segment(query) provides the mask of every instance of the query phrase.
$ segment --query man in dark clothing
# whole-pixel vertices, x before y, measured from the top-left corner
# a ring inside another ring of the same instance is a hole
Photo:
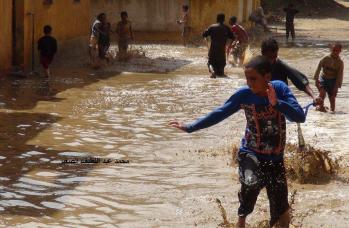
[[[276,39],[270,38],[262,42],[261,51],[262,55],[267,57],[272,64],[272,68],[271,72],[272,76],[272,81],[276,80],[280,80],[288,84],[288,79],[290,79],[295,86],[296,86],[298,90],[303,91],[313,99],[314,103],[319,105],[324,101],[319,97],[315,97],[313,90],[310,88],[308,79],[304,74],[293,68],[292,68],[278,58],[278,52],[279,48]]]
[[[57,51],[57,43],[56,39],[51,36],[52,28],[51,26],[47,25],[45,25],[43,30],[45,35],[38,40],[38,49],[40,57],[40,61],[45,71],[45,73],[46,77],[50,77],[50,73],[49,66],[52,62],[53,58]]]
[[[211,78],[215,78],[217,76],[224,76],[224,68],[226,64],[226,44],[228,39],[234,40],[234,34],[228,26],[224,24],[225,18],[225,14],[217,14],[217,23],[210,26],[203,34],[203,37],[206,39],[209,35],[211,39],[211,44],[209,49],[208,58],[208,64],[209,70],[211,74]],[[214,69],[212,73],[211,67]]]
[[[297,14],[299,11],[297,9],[293,8],[294,6],[291,2],[287,7],[283,9],[286,14],[286,38],[288,41],[289,35],[290,32],[293,40],[295,39],[294,19],[296,13]]]

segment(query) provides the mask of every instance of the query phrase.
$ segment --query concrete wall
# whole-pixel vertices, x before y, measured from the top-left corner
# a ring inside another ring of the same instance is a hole
[[[176,23],[181,11],[181,7],[185,0],[91,0],[91,11],[92,21],[98,14],[103,12],[107,14],[108,19],[114,26],[120,19],[120,11],[127,11],[134,30],[137,31],[177,31],[181,29]]]
[[[31,63],[32,37],[32,17],[28,13],[34,11],[35,15],[34,23],[35,27],[34,37],[35,43],[35,52],[37,48],[36,45],[37,41],[43,34],[43,26],[47,24],[51,25],[53,29],[52,35],[58,40],[59,50],[68,49],[68,47],[65,48],[65,44],[69,43],[69,51],[73,52],[81,50],[81,42],[76,42],[77,46],[71,45],[71,41],[81,37],[88,37],[90,30],[90,0],[80,0],[80,2],[76,2],[72,0],[53,0],[52,5],[45,5],[42,0],[25,0],[24,11],[24,66],[29,67]],[[85,43],[86,48],[87,50],[87,43]]]
[[[213,0],[191,0],[190,2],[192,23],[193,30],[197,33],[202,31],[210,25],[216,22],[216,15],[219,13],[224,13],[226,16],[226,23],[229,19],[232,15],[237,16],[240,23],[244,23],[248,21],[248,18],[250,14],[255,8],[259,6],[259,0],[219,0],[221,1]]]
[[[0,42],[1,46],[0,51],[0,71],[6,70],[10,68],[11,67],[12,57],[12,0],[1,0],[0,3],[0,34]]]

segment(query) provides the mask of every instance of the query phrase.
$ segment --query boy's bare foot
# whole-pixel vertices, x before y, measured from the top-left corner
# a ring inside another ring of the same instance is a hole
[[[327,112],[327,109],[323,106],[317,106],[316,109],[316,111],[325,112]]]

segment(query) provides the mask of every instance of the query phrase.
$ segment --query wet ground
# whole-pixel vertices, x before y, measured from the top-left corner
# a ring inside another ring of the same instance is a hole
[[[5,227],[192,227],[217,227],[223,220],[215,198],[219,198],[227,213],[228,222],[235,222],[238,205],[237,193],[239,188],[236,166],[231,167],[231,156],[226,149],[228,145],[237,144],[242,136],[245,124],[244,115],[240,112],[214,127],[189,135],[167,126],[170,120],[192,121],[220,105],[232,94],[234,90],[245,83],[242,70],[228,66],[228,78],[209,79],[206,64],[206,48],[187,48],[171,45],[143,45],[132,47],[138,50],[142,48],[147,56],[132,59],[127,63],[116,62],[112,65],[96,71],[81,68],[85,63],[81,61],[81,65],[65,67],[57,63],[53,70],[53,76],[50,80],[38,77],[20,78],[11,77],[3,79],[0,84],[0,126],[1,153],[0,178],[0,226]],[[336,114],[321,113],[310,110],[306,123],[302,127],[306,142],[314,147],[330,151],[330,157],[338,159],[342,170],[331,179],[322,182],[302,185],[290,181],[290,196],[294,193],[294,225],[305,227],[349,227],[349,206],[345,203],[349,200],[348,167],[349,157],[347,143],[349,134],[348,111],[348,78],[346,72],[344,84],[339,94]],[[308,45],[297,43],[293,46],[283,45],[280,52],[282,58],[311,77],[320,58],[329,51],[323,44]],[[254,212],[248,222],[254,226],[269,218],[266,193],[262,192]],[[288,123],[288,142],[297,143],[296,126]],[[308,104],[310,99],[292,87],[302,105]],[[344,61],[348,62],[348,48],[342,54]],[[102,159],[94,163],[89,157]],[[257,49],[252,49],[252,53],[258,53]],[[347,64],[344,71],[349,72]],[[130,163],[121,163],[122,159]]]

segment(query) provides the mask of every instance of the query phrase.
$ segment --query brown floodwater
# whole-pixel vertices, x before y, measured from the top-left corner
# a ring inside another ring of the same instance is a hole
[[[0,219],[0,227],[194,227],[216,227],[224,221],[215,199],[219,199],[229,222],[235,222],[238,205],[237,193],[239,188],[236,167],[230,167],[231,156],[212,151],[239,142],[245,125],[244,114],[240,112],[214,127],[192,134],[186,134],[168,126],[168,121],[175,119],[188,123],[222,104],[239,87],[245,84],[242,69],[227,67],[228,78],[208,79],[205,48],[187,48],[169,45],[144,45],[132,47],[144,50],[147,57],[134,58],[127,63],[116,62],[112,65],[96,71],[60,64],[53,68],[54,77],[49,80],[37,77],[22,78],[10,77],[0,80],[0,149]],[[349,227],[349,188],[348,171],[339,173],[331,179],[322,182],[303,185],[290,182],[290,195],[294,192],[294,225],[305,227]],[[310,110],[306,122],[302,127],[306,143],[316,148],[330,150],[330,156],[338,160],[343,171],[348,165],[349,158],[347,142],[349,135],[348,110],[349,68],[346,63],[344,82],[337,99],[337,114],[321,113]],[[312,78],[319,59],[329,51],[323,44],[311,45],[297,44],[293,47],[283,46],[279,56]],[[248,222],[255,226],[269,217],[267,198],[264,190]],[[288,123],[288,142],[297,143],[296,124]],[[302,105],[308,104],[310,99],[292,87]],[[100,158],[101,162],[80,164],[88,157]],[[348,49],[342,52],[343,60],[348,63]],[[129,163],[114,163],[123,159]],[[252,49],[252,53],[258,53],[257,49]],[[199,153],[203,150],[212,152]]]

